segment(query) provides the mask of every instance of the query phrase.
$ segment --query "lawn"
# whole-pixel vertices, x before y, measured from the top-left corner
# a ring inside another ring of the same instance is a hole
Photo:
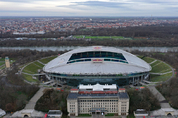
[[[22,74],[25,79],[30,82],[37,82],[39,80],[37,79],[33,79],[31,75]]]
[[[152,66],[152,68],[151,72],[158,73],[162,73],[172,71],[172,69],[166,64],[160,61],[157,62],[160,62],[156,65]]]
[[[0,70],[5,68],[5,66],[1,66],[3,67],[0,67]]]
[[[40,61],[45,64],[57,57],[58,56],[53,56],[39,60]]]
[[[30,64],[24,68],[23,72],[26,71],[27,72],[28,70],[31,74],[35,74],[38,73],[38,69],[42,69],[43,68],[36,65],[33,63]]]
[[[44,65],[36,61],[33,63],[38,66],[43,68],[44,66]]]
[[[38,73],[38,69],[42,69],[44,66],[44,65],[36,61],[32,63],[25,67],[23,70],[24,73],[33,74],[37,74]],[[23,74],[22,74],[25,79],[30,82],[36,82],[39,80],[37,79],[38,80],[33,79],[31,75]],[[58,56],[54,56],[50,57],[43,59],[40,60],[41,62],[46,64],[47,63],[53,59],[57,57]]]
[[[150,63],[154,61],[155,59],[148,57],[143,57],[145,58],[141,58],[148,63]]]
[[[0,66],[6,63],[4,62],[0,62]]]
[[[157,60],[157,61],[149,65],[153,68],[152,69],[150,72],[155,73],[164,73],[172,71],[172,70],[168,65],[159,60]],[[151,80],[153,82],[165,81],[169,79],[172,75],[172,72],[170,73],[168,73],[164,75],[156,75],[150,74]],[[139,55],[138,57],[141,58],[148,63],[150,63],[154,61],[156,59],[148,57],[144,57]]]
[[[159,64],[160,63],[162,63],[158,60],[150,65],[153,67]]]
[[[5,58],[1,58],[0,61],[5,61]]]
[[[167,74],[163,75],[158,76],[160,75],[150,75],[152,83],[153,82],[166,81],[167,80],[172,76],[172,72]]]
[[[38,73],[38,69],[42,69],[44,66],[44,65],[36,61],[30,64],[24,68],[23,72],[31,74],[35,74]],[[53,59],[57,57],[58,56],[54,56],[47,58],[39,60],[41,61],[41,62],[46,64],[47,63]]]

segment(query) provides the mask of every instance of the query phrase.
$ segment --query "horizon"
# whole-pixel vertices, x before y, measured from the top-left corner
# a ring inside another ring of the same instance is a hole
[[[178,16],[0,16],[0,18],[3,17],[17,17],[18,18],[19,17],[24,18],[28,17],[31,18],[29,17],[33,18],[31,17],[38,18],[38,17],[43,18],[47,17],[54,18],[178,18]]]

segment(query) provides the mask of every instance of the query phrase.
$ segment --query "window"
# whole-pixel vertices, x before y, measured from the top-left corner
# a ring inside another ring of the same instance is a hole
[[[67,63],[81,62],[84,61],[91,61],[91,59],[86,59],[89,58],[112,58],[110,59],[104,59],[104,61],[111,61],[120,62],[127,63],[127,62],[124,56],[120,53],[107,52],[103,51],[92,51],[88,52],[76,53],[72,54],[72,55],[68,61]],[[113,59],[115,60],[112,60]]]

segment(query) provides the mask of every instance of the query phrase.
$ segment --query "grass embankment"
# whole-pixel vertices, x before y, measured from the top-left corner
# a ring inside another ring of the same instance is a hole
[[[36,82],[39,80],[33,79],[32,75],[27,75],[30,74],[37,74],[39,69],[41,69],[45,66],[39,62],[45,63],[43,64],[45,64],[52,60],[53,59],[57,57],[58,56],[54,56],[50,57],[39,60],[41,62],[35,61],[36,62],[33,62],[25,67],[22,72],[25,72],[22,74],[25,79],[30,82]],[[29,74],[24,74],[27,73]]]
[[[167,64],[159,60],[157,60],[153,58],[148,57],[138,56],[138,57],[142,59],[148,63],[152,63],[150,65],[152,68],[153,69],[149,72],[154,73],[161,73],[164,75],[156,75],[152,74],[150,75],[151,77],[151,81],[154,82],[165,81],[169,79],[172,75],[173,73],[171,72],[172,70]]]
[[[23,74],[22,74],[25,79],[30,82],[37,82],[39,80],[33,79],[31,75]]]
[[[41,62],[45,64],[57,57],[58,56],[53,56],[46,58],[38,60]]]

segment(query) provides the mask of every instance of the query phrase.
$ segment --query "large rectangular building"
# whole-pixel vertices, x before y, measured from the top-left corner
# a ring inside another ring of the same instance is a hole
[[[112,113],[120,115],[128,115],[129,105],[129,97],[124,88],[118,88],[116,84],[110,85],[103,85],[98,84],[94,85],[79,85],[79,89],[71,89],[71,91],[67,99],[67,109],[69,113],[69,115],[73,115],[77,116],[80,114],[87,114],[102,113],[106,114],[108,113]]]

